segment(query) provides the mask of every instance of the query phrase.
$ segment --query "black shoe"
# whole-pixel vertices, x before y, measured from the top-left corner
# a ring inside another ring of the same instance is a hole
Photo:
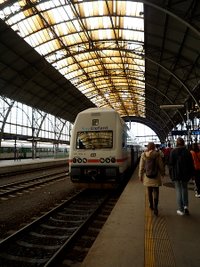
[[[184,213],[185,215],[189,215],[189,210],[186,208],[184,208]]]
[[[158,215],[158,209],[156,207],[154,210],[154,213],[157,217]]]
[[[149,208],[152,210],[154,210],[153,205],[149,205]]]

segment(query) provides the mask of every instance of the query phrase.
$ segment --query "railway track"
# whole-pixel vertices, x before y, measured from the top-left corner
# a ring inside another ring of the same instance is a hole
[[[86,230],[82,232],[82,233],[74,243],[74,245],[67,250],[64,254],[64,259],[56,265],[53,267],[76,267],[81,266],[81,265],[85,258],[87,254],[101,230],[103,226],[111,212],[117,201],[119,197],[119,195],[113,194],[113,195],[108,198],[108,199],[101,208],[98,214],[97,215]]]
[[[48,171],[46,170],[51,171],[51,170],[53,171],[56,169],[60,168],[61,169],[66,169],[67,172],[68,170],[68,163],[66,162],[61,164],[61,163],[59,164],[55,162],[55,164],[54,165],[50,165],[46,164],[45,166],[34,166],[34,163],[32,166],[28,164],[26,165],[22,165],[22,168],[18,168],[17,170],[14,170],[8,166],[7,168],[0,172],[0,180],[3,178],[7,178],[14,177],[22,175],[30,175],[33,173],[40,173]]]
[[[51,182],[55,180],[59,180],[65,178],[66,178],[66,171],[56,171],[58,172],[41,175],[36,174],[36,177],[30,178],[29,179],[27,178],[23,180],[10,183],[6,184],[0,186],[0,198],[4,197],[11,194],[14,194],[21,191],[43,184]]]
[[[59,261],[63,252],[66,248],[70,248],[76,239],[84,229],[86,229],[91,221],[110,195],[110,192],[106,190],[83,190],[75,196],[69,199],[43,216],[33,222],[0,242],[0,266],[5,267],[11,266],[14,267],[29,267],[56,266],[57,261]]]

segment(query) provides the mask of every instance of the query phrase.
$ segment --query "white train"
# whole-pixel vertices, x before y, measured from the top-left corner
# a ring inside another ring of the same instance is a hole
[[[141,153],[140,146],[136,145],[132,146],[128,145],[128,128],[126,124],[116,111],[112,109],[102,108],[91,108],[79,113],[76,118],[73,128],[70,142],[69,161],[69,172],[72,182],[81,183],[103,183],[108,182],[117,183],[121,181],[126,171],[135,165]]]
[[[0,160],[25,159],[31,158],[33,157],[32,150],[32,143],[27,141],[22,141],[18,140],[16,141],[12,140],[8,140],[6,141],[2,141],[0,149]],[[55,158],[68,157],[68,149],[67,145],[61,144],[60,143],[58,147],[54,147],[52,143],[46,143],[38,142],[37,145],[35,152],[35,157],[38,158],[49,158],[53,157]]]

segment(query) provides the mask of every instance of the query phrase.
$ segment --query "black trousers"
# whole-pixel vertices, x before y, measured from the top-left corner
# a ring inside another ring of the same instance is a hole
[[[153,208],[157,209],[158,205],[159,197],[159,187],[147,187],[148,193],[148,198],[150,207]]]

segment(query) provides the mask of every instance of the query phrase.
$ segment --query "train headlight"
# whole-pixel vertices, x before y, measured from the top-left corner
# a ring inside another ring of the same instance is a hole
[[[110,163],[110,158],[106,158],[105,162],[106,160],[106,163]]]
[[[104,161],[104,158],[100,158],[100,163],[104,163],[105,159]]]
[[[79,157],[77,161],[79,162],[77,163],[82,163],[82,159],[80,158]]]
[[[73,160],[73,163],[76,163],[77,159],[75,158],[73,158],[72,162]]]
[[[83,163],[87,163],[87,159],[85,158],[83,158]]]
[[[117,162],[116,161],[116,160],[113,156],[111,159],[112,164],[113,163]]]

